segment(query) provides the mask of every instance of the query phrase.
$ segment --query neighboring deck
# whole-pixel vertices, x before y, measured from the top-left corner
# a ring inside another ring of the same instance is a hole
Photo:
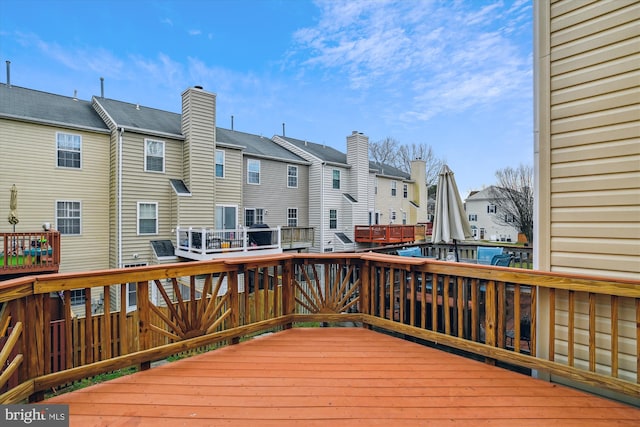
[[[229,426],[401,426],[405,425],[582,426],[639,425],[640,409],[636,408],[397,338],[360,328],[294,328],[151,369],[47,400],[42,404],[57,403],[70,404],[70,426]]]

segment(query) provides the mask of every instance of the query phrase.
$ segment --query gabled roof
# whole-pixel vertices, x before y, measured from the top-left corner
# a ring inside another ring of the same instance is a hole
[[[4,117],[61,126],[81,128],[100,131],[108,131],[107,126],[92,107],[90,102],[71,97],[63,96],[15,86],[9,86],[0,83],[0,117]]]
[[[94,100],[100,104],[118,126],[141,131],[151,131],[180,136],[182,136],[181,123],[181,115],[179,114],[138,105],[112,99],[95,97]]]
[[[370,160],[369,164],[370,169],[376,171],[377,174],[385,176],[402,178],[405,179],[411,179],[411,175],[408,173],[392,166],[386,164],[378,163],[371,161]]]
[[[293,138],[281,136],[278,137],[290,143],[298,148],[307,152],[317,158],[323,161],[332,163],[341,164],[348,166],[346,154],[339,151],[329,146],[301,140]]]
[[[269,139],[262,136],[218,127],[216,130],[216,142],[230,144],[244,147],[244,152],[248,154],[264,157],[277,159],[299,163],[307,163],[303,158],[293,153]]]
[[[483,200],[493,199],[496,197],[490,193],[494,187],[495,186],[490,186],[481,190],[474,192],[468,197],[467,197],[466,201]]]

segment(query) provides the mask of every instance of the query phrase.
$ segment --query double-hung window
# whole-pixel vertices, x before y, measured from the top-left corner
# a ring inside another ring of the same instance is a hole
[[[138,202],[138,235],[149,235],[158,233],[158,204],[154,202]]]
[[[79,201],[56,201],[56,225],[61,234],[68,235],[81,235],[81,205]]]
[[[247,184],[260,184],[260,160],[252,159],[247,159]]]
[[[144,169],[145,171],[160,172],[164,172],[165,150],[165,143],[162,141],[153,140],[149,139],[145,139],[145,148]]]
[[[408,184],[403,184],[403,198],[406,199],[408,198]]]
[[[225,154],[225,151],[216,149],[215,152],[215,177],[222,178],[224,178]]]
[[[334,169],[332,173],[332,188],[335,189],[340,189],[340,186],[341,174],[340,170]]]
[[[74,168],[78,169],[81,168],[81,153],[82,139],[80,135],[70,134],[59,132],[56,135],[57,163],[57,167]]]
[[[468,217],[469,221],[476,222],[477,220],[477,214],[469,214]]]
[[[296,208],[288,208],[287,211],[287,225],[290,227],[297,227],[298,221],[298,209]]]
[[[290,188],[297,188],[298,186],[298,166],[288,165],[287,168],[287,187]]]
[[[332,229],[337,229],[338,216],[337,211],[336,209],[330,209],[329,212],[329,228]]]
[[[85,305],[85,289],[74,289],[70,291],[70,303],[72,306]]]
[[[391,184],[391,196],[395,197],[397,193],[397,183],[396,181],[392,181]]]
[[[487,207],[487,213],[497,213],[497,206],[494,204],[489,204]]]
[[[264,209],[260,208],[245,208],[245,227],[249,227],[255,224],[264,224]]]

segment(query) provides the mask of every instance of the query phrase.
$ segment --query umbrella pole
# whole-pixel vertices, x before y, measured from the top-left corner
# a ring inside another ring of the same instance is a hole
[[[455,239],[453,239],[454,245],[455,258],[456,262],[459,262],[459,256],[457,248],[457,240]]]

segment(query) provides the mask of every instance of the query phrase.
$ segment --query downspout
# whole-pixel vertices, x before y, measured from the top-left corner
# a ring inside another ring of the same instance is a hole
[[[118,128],[118,160],[117,183],[117,239],[118,241],[117,246],[117,262],[118,268],[122,268],[122,153],[124,128]]]
[[[324,237],[325,233],[324,226],[324,209],[325,205],[324,194],[325,193],[324,188],[324,182],[325,166],[326,162],[322,162],[321,167],[321,196],[320,219],[320,252],[323,253],[325,252],[325,244]]]

